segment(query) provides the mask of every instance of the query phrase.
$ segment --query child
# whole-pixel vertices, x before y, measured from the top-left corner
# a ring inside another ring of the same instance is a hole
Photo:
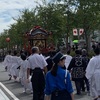
[[[24,87],[24,91],[22,92],[27,92],[25,91],[30,90],[32,93],[32,86],[31,82],[27,82],[27,76],[28,78],[27,73],[27,68],[29,67],[28,62],[26,59],[26,55],[23,53],[22,52],[21,57],[22,61],[20,69],[20,73],[21,83]]]
[[[10,81],[12,77],[11,75],[11,71],[12,59],[11,50],[9,50],[8,53],[5,58],[3,63],[7,72],[8,72],[9,78]]]

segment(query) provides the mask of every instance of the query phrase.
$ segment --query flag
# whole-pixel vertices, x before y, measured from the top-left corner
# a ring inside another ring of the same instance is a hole
[[[79,29],[79,35],[82,35],[84,31],[84,29]]]
[[[77,29],[73,29],[73,35],[76,36],[78,35],[78,30]]]

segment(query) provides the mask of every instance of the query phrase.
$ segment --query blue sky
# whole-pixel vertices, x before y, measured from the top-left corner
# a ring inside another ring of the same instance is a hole
[[[22,10],[26,8],[31,9],[35,7],[36,5],[37,4],[33,1],[39,1],[37,2],[41,3],[41,0],[0,0],[0,33],[3,32],[4,29],[9,29],[10,24],[16,23],[15,22],[12,17],[16,18],[19,16],[17,15],[21,15],[20,14],[19,10]]]

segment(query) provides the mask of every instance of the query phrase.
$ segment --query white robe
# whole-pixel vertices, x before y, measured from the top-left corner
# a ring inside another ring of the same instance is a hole
[[[6,68],[7,65],[7,70],[8,74],[11,74],[11,70],[12,62],[12,56],[11,55],[7,55],[4,60],[3,64]]]
[[[64,55],[66,56],[65,63],[66,69],[67,69],[72,59],[72,56],[68,55]]]
[[[21,62],[20,73],[21,82],[25,89],[27,89],[32,90],[32,86],[31,81],[28,83],[26,82],[27,78],[27,68],[29,68],[29,64],[27,60]]]
[[[21,65],[21,61],[22,61],[20,57],[14,56],[12,56],[12,60],[11,73],[12,76],[16,76],[19,77],[19,69],[16,69]]]
[[[90,59],[89,63],[86,70],[86,76],[89,81],[90,85],[90,93],[93,98],[95,98],[99,96],[100,96],[100,55],[98,56],[96,56]]]

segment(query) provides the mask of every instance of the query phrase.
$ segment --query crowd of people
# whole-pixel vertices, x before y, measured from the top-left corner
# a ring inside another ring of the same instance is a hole
[[[32,49],[32,53],[31,55],[27,55],[27,52],[23,51],[20,54],[20,56],[17,55],[19,54],[15,51],[13,51],[13,54],[9,49],[8,53],[5,58],[3,63],[7,71],[9,76],[9,80],[13,79],[15,81],[20,81],[24,89],[24,92],[27,92],[28,89],[32,94],[33,92],[33,100],[75,100],[73,92],[74,92],[72,81],[74,81],[75,82],[76,92],[77,95],[81,95],[82,91],[84,92],[86,91],[89,96],[90,94],[93,98],[93,100],[100,100],[100,44],[98,44],[95,48],[94,50],[95,54],[96,55],[91,58],[89,58],[86,49],[81,49],[83,50],[76,49],[75,51],[75,55],[74,57],[70,56],[70,51],[67,51],[67,54],[63,54],[60,50],[59,52],[55,51],[49,52],[47,57],[43,56],[45,55],[40,54],[39,49],[38,47],[33,47]]]

